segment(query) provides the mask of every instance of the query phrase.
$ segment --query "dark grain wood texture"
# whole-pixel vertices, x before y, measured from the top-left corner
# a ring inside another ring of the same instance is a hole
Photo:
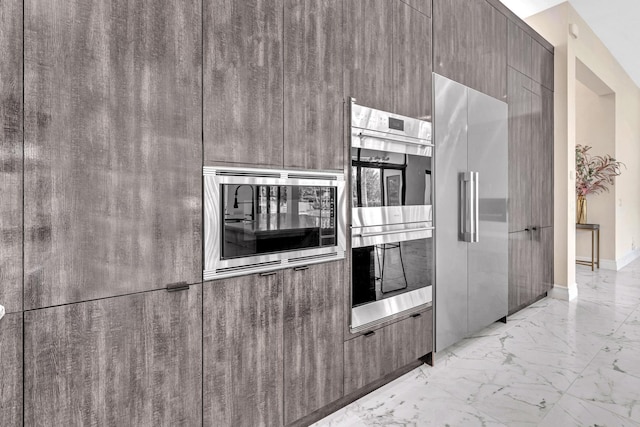
[[[512,11],[500,0],[485,0],[490,4],[497,10],[501,13],[506,16],[508,20],[514,23],[518,26],[536,41],[544,46],[548,50],[551,52],[555,51],[553,45],[545,39],[538,33],[520,18]]]
[[[247,163],[257,165],[283,166],[283,158],[283,0],[262,1],[258,0],[203,0],[204,9],[204,106],[204,154],[205,164],[215,161]]]
[[[538,296],[542,295],[543,293],[551,291],[554,285],[554,227],[544,227],[540,230],[541,236],[540,240],[542,248],[542,264],[541,268],[542,274],[542,278],[539,289]]]
[[[531,77],[532,41],[531,37],[515,23],[508,21],[507,25],[508,29],[508,45],[507,65],[526,75]]]
[[[345,364],[344,387],[345,396],[350,394],[400,368],[414,361],[432,351],[433,333],[432,309],[418,313],[419,317],[411,317],[372,331],[344,343],[344,356]]]
[[[394,112],[394,94],[395,90],[393,76],[393,50],[395,43],[393,32],[393,21],[394,3],[398,0],[344,0],[344,39],[345,95],[356,98],[359,104],[374,108]]]
[[[284,31],[284,167],[311,169],[343,170],[343,149],[342,126],[343,109],[342,0],[285,0]]]
[[[80,0],[25,0],[25,308],[30,309],[160,288],[177,281],[201,281],[201,175],[202,157],[201,134],[201,9],[200,1],[186,2],[141,0],[88,2]]]
[[[22,218],[23,164],[22,121],[23,114],[22,97],[23,68],[22,53],[23,46],[22,39],[22,0],[3,0],[0,4],[0,72],[0,133],[0,302],[8,313],[21,311],[23,307],[22,300],[22,276],[23,266],[22,255],[23,245]]]
[[[544,87],[541,87],[542,108],[541,121],[541,146],[539,156],[540,170],[543,171],[543,182],[540,187],[539,202],[539,225],[542,227],[549,227],[554,225],[554,92]]]
[[[22,374],[23,354],[23,313],[12,313],[4,316],[0,321],[0,426],[21,426],[23,419],[23,378]]]
[[[484,0],[433,0],[433,40],[434,62],[433,67],[435,72],[498,99],[505,100],[507,95],[506,75],[507,71],[507,21],[505,17]]]
[[[532,44],[532,71],[531,78],[535,81],[541,84],[548,89],[553,91],[554,87],[554,54],[535,41]]]
[[[25,313],[25,425],[32,426],[54,425],[60,426],[98,425],[111,426],[131,425],[140,426],[176,425],[192,426],[201,424],[202,326],[202,286],[197,284],[186,291],[174,292],[156,291],[38,310]]]
[[[343,396],[343,284],[342,280],[344,265],[342,261],[312,265],[306,270],[297,271],[290,269],[284,271],[284,424],[288,424],[319,409]]]
[[[400,0],[404,3],[408,5],[427,16],[431,17],[432,7],[432,0]]]
[[[255,275],[204,283],[203,339],[204,357],[204,426],[277,426],[283,424],[283,312],[282,271],[270,276],[264,277]]]
[[[431,19],[403,2],[395,1],[393,9],[393,75],[395,88],[394,93],[394,112],[399,114],[431,121],[432,63]]]
[[[531,232],[525,231],[509,233],[509,314],[512,314],[520,308],[523,303],[532,300],[531,279],[532,256],[531,249]]]
[[[532,154],[531,133],[531,101],[533,94],[530,90],[530,80],[519,72],[509,67],[508,76],[509,97],[508,103],[509,165],[509,198],[508,202],[509,220],[509,232],[521,231],[531,226],[531,158]]]

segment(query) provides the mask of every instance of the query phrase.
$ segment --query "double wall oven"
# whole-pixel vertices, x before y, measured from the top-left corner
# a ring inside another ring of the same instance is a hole
[[[354,332],[383,321],[390,317],[431,304],[434,273],[433,214],[432,206],[433,196],[431,123],[358,105],[352,98],[351,107],[351,233],[352,237],[351,328]]]

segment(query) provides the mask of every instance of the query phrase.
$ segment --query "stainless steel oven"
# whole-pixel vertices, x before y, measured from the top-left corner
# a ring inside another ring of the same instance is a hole
[[[431,304],[434,272],[432,203],[433,199],[431,123],[362,106],[351,100],[351,173],[350,180],[352,255],[351,300],[352,304],[351,329],[355,331],[365,328],[398,314]]]
[[[346,205],[344,175],[339,173],[230,168],[205,167],[203,171],[204,176],[205,206],[204,218],[205,258],[204,280],[228,277],[344,258]]]

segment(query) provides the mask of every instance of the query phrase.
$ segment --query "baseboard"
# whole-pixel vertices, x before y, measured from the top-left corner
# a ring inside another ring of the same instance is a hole
[[[617,260],[616,265],[616,270],[619,270],[623,268],[637,259],[640,258],[640,249],[636,249],[630,251],[625,255]]]
[[[558,285],[554,285],[554,287],[550,290],[549,295],[550,297],[561,300],[570,301],[578,297],[578,291],[577,284],[575,283],[569,287]]]
[[[600,268],[607,270],[618,271],[631,263],[640,257],[640,249],[636,249],[628,252],[628,253],[616,260],[604,259],[600,259]],[[576,256],[577,261],[591,262],[591,258],[582,256]]]

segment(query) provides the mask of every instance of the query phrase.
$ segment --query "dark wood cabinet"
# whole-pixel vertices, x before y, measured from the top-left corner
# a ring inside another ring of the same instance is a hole
[[[501,100],[507,99],[507,18],[484,0],[461,1],[457,0],[433,0],[433,44],[434,72]]]
[[[204,77],[203,90],[203,107],[204,116],[203,131],[205,164],[220,162],[244,163],[265,166],[283,166],[283,0],[264,1],[252,0],[203,0]]]
[[[532,48],[531,71],[530,77],[535,81],[553,92],[554,86],[554,54],[539,43],[535,41],[532,41]]]
[[[431,17],[432,7],[432,0],[400,0],[404,3],[408,5],[427,16]]]
[[[343,363],[343,279],[344,261],[327,263],[312,265],[306,268],[287,269],[284,273],[284,424],[289,424],[342,397],[344,368]]]
[[[552,227],[554,224],[554,93],[542,85],[540,89],[541,93],[541,109],[540,130],[539,153],[537,157],[537,169],[540,171],[539,176],[542,182],[537,188],[539,192],[536,195],[538,214],[537,212],[538,224],[542,227]]]
[[[368,332],[344,343],[344,357],[345,363],[344,390],[345,396],[416,360],[432,351],[433,337],[433,327],[432,310],[428,309],[398,322]]]
[[[171,425],[195,426],[202,423],[202,285],[195,285],[184,291],[175,292],[155,291],[31,311],[25,313],[24,339],[25,425],[31,426],[52,425],[138,425],[142,426]]]
[[[343,170],[343,85],[342,0],[285,0],[284,17],[284,166],[294,168]]]
[[[508,86],[509,90],[508,105],[508,123],[509,145],[508,149],[509,163],[509,198],[508,202],[509,222],[509,232],[522,231],[531,225],[531,160],[533,153],[533,148],[531,140],[532,126],[532,93],[530,79],[514,69],[509,67],[508,72]]]
[[[199,1],[130,0],[120,4],[86,2],[82,0],[25,0],[24,63],[25,68],[24,275],[25,310],[162,288],[170,283],[182,281],[193,283],[202,278],[201,245],[202,188],[201,51],[201,6]]]
[[[406,3],[395,1],[393,8],[393,51],[394,107],[393,112],[407,116],[418,118],[431,121],[432,83],[432,50],[431,19]],[[420,3],[416,1],[412,3]]]
[[[204,381],[203,400],[204,426],[283,426],[283,306],[282,271],[263,276],[254,275],[203,283],[204,308],[203,313],[203,352]]]
[[[356,98],[359,104],[374,108],[394,112],[395,89],[393,75],[393,50],[394,46],[393,29],[393,17],[395,1],[383,0],[348,0],[343,2],[344,8],[344,61],[345,95]]]
[[[23,86],[23,31],[22,0],[3,0],[0,4],[0,64],[0,134],[0,273],[1,278],[0,293],[0,302],[8,313],[22,311],[23,231],[22,223],[23,207],[23,161],[22,130],[23,108],[22,102]],[[0,417],[0,425],[13,425],[4,423]]]
[[[530,304],[550,290],[553,286],[553,227],[533,227],[531,230],[509,233],[509,313],[511,314],[523,307]]]
[[[509,20],[507,26],[508,27],[507,46],[508,47],[507,62],[508,66],[527,76],[531,76],[532,60],[532,39],[519,25]]]
[[[0,426],[23,426],[23,313],[13,313],[11,314],[6,314],[0,321]]]

